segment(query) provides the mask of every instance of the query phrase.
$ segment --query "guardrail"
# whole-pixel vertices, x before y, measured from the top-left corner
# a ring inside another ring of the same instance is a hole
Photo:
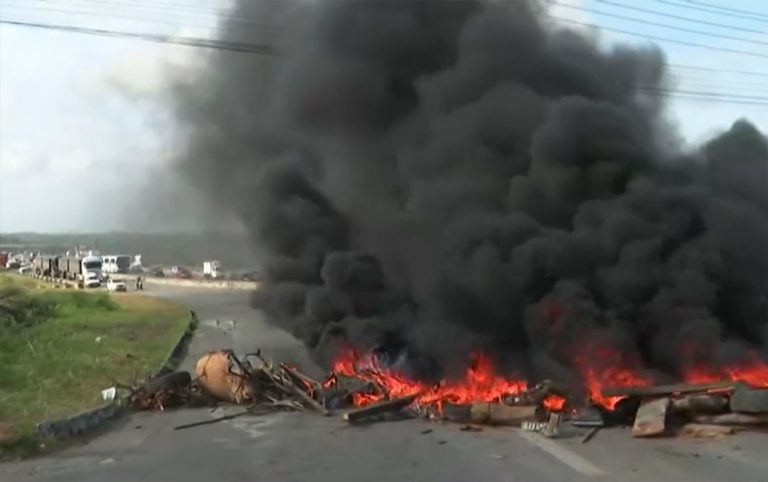
[[[177,286],[200,287],[204,288],[242,290],[254,290],[259,288],[260,283],[251,281],[214,280],[201,280],[193,279],[171,278],[145,277],[145,282],[149,284],[156,284]]]
[[[254,281],[221,280],[207,279],[186,279],[169,277],[165,278],[144,276],[145,283],[164,285],[195,287],[218,289],[243,290],[257,290],[260,286],[260,282]],[[54,277],[38,275],[30,272],[28,276],[54,285],[59,287],[74,288],[80,287],[79,282]],[[128,274],[126,275],[113,275],[117,277],[132,281],[136,279],[137,275]]]

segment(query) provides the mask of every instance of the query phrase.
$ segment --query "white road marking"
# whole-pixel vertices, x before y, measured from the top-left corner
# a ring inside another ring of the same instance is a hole
[[[585,475],[592,476],[599,476],[604,475],[603,470],[598,467],[579,455],[552,440],[535,433],[518,430],[517,433],[520,437],[548,453],[566,465],[579,472]]]

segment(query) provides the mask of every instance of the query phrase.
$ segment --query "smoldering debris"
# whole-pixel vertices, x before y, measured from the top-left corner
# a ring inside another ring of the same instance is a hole
[[[714,367],[765,354],[768,289],[768,141],[756,127],[742,119],[694,152],[684,152],[666,115],[664,94],[672,78],[662,50],[652,46],[599,47],[597,39],[542,21],[542,4],[524,1],[440,0],[277,2],[236,1],[228,18],[263,18],[280,27],[273,56],[211,51],[198,75],[180,82],[170,99],[179,127],[177,171],[218,204],[237,214],[248,228],[264,264],[266,281],[254,296],[254,306],[302,339],[321,359],[342,343],[407,355],[408,366],[436,378],[463,368],[474,350],[489,353],[501,366],[536,379],[586,376],[591,368],[621,364],[681,379],[696,366]],[[222,40],[263,39],[258,26],[250,32],[223,19]]]
[[[136,410],[164,410],[185,406],[216,406],[226,404],[245,406],[245,410],[174,427],[180,430],[251,415],[262,415],[279,410],[302,411],[328,416],[337,415],[350,425],[414,418],[436,422],[455,423],[465,427],[485,426],[516,427],[550,438],[582,437],[581,442],[586,443],[605,425],[633,425],[632,436],[642,438],[664,436],[699,437],[719,437],[748,429],[760,430],[768,425],[768,389],[752,387],[748,384],[719,381],[709,383],[631,386],[605,388],[601,396],[619,396],[627,400],[634,399],[633,408],[622,410],[599,405],[594,400],[569,391],[551,392],[559,384],[544,382],[531,386],[498,378],[477,372],[458,385],[445,381],[435,384],[415,382],[396,372],[371,364],[337,364],[322,382],[304,374],[300,368],[274,361],[258,352],[238,356],[231,350],[211,351],[198,359],[194,380],[187,372],[167,373],[135,387],[120,385],[121,390],[129,390],[125,399]]]

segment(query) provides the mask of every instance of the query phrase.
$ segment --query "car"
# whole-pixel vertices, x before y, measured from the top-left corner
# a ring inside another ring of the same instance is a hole
[[[97,288],[101,286],[101,279],[98,273],[94,272],[87,272],[84,279],[83,284],[85,288]]]
[[[125,280],[121,279],[109,279],[107,282],[107,291],[123,292],[127,292],[127,286]]]
[[[176,278],[187,279],[192,278],[192,273],[187,269],[181,266],[172,266],[170,270],[171,275]]]

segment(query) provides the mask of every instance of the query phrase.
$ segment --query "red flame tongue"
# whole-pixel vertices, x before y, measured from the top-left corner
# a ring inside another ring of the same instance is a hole
[[[686,373],[684,378],[687,383],[703,383],[724,380],[729,380],[743,382],[756,387],[768,388],[768,365],[755,354],[751,354],[745,362],[735,364],[717,369],[700,367],[690,370]]]
[[[435,404],[439,407],[444,402],[463,404],[481,401],[489,402],[500,401],[504,396],[520,394],[527,389],[527,383],[522,380],[510,380],[498,376],[489,357],[481,354],[475,355],[473,364],[467,370],[463,379],[456,381],[443,381],[435,385],[428,384],[410,379],[400,374],[381,367],[375,357],[370,354],[361,358],[354,350],[346,349],[334,362],[333,373],[354,377],[373,382],[384,389],[383,394],[367,394],[357,393],[353,395],[353,403],[358,406],[375,402],[387,395],[392,398],[418,394],[417,404]],[[556,406],[557,402],[552,401],[552,406]]]
[[[355,350],[345,349],[334,363],[333,373],[353,377],[372,382],[384,391],[380,393],[353,393],[353,405],[360,406],[376,402],[386,397],[394,398],[418,394],[416,404],[432,404],[440,408],[443,403],[466,404],[476,402],[500,402],[505,396],[521,394],[527,390],[527,381],[520,379],[508,379],[498,376],[489,357],[482,354],[475,355],[473,364],[466,371],[463,379],[452,381],[443,381],[437,384],[428,384],[414,380],[394,371],[381,367],[376,357],[370,354],[360,357]],[[586,358],[577,358],[576,363],[581,373],[592,403],[613,411],[624,396],[605,397],[602,393],[607,386],[646,386],[654,383],[652,379],[629,367],[638,365],[634,363],[627,363],[625,357],[616,351],[603,348],[591,351],[590,364],[585,363]],[[685,374],[684,380],[689,383],[699,383],[723,380],[743,381],[753,386],[768,387],[768,365],[754,355],[749,362],[719,369],[694,369]],[[559,396],[549,395],[541,404],[550,411],[562,411],[567,401]],[[333,375],[325,382],[326,387],[334,383]]]

